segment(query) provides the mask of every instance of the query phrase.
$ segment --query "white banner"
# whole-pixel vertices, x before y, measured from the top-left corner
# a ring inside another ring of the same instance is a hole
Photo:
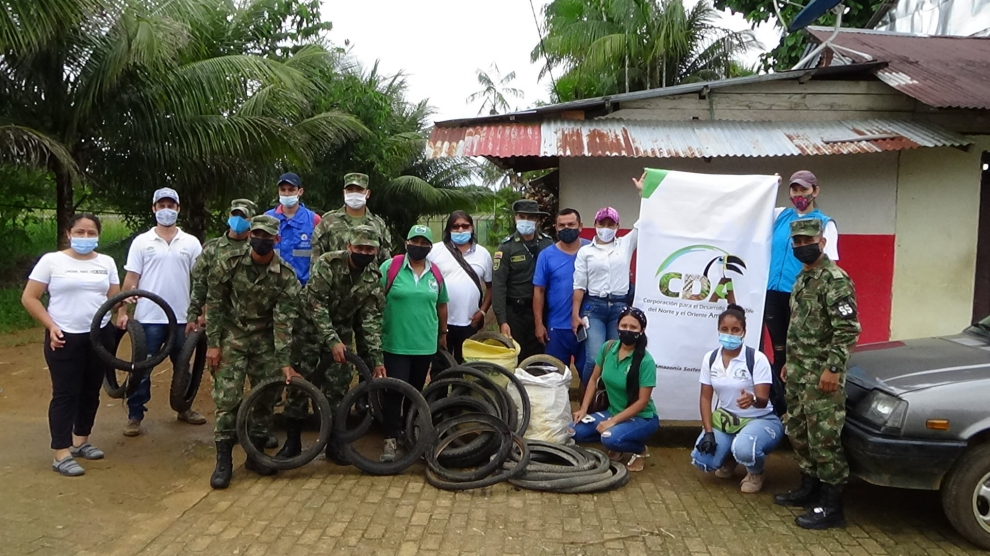
[[[649,351],[657,363],[657,383],[653,396],[661,419],[699,420],[699,374],[704,354],[718,346],[717,317],[731,301],[745,308],[747,315],[746,345],[758,348],[762,324],[765,294],[768,278],[774,207],[778,183],[778,177],[757,175],[713,175],[648,169],[641,204],[634,304],[646,312],[648,320]]]

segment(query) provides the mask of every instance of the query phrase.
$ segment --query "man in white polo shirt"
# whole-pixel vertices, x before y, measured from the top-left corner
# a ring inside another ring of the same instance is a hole
[[[154,192],[152,209],[158,225],[135,238],[130,247],[125,267],[127,272],[121,290],[139,289],[151,292],[163,298],[172,308],[177,318],[176,337],[170,357],[174,366],[185,339],[184,331],[186,315],[190,301],[190,272],[195,261],[202,251],[201,244],[197,238],[184,232],[176,226],[180,206],[178,193],[170,188],[162,188]],[[163,310],[147,299],[139,298],[133,317],[143,325],[149,357],[153,356],[163,347],[167,334],[167,319]],[[151,396],[151,382],[149,373],[144,375],[127,400],[128,422],[124,430],[124,436],[137,436]],[[177,415],[178,420],[198,425],[207,422],[204,416],[190,409]],[[122,306],[118,313],[118,325],[124,327],[128,318],[126,308]]]

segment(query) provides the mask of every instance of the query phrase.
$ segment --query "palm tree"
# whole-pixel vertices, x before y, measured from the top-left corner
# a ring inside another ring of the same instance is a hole
[[[470,95],[467,99],[467,103],[472,103],[483,98],[482,104],[477,114],[482,114],[486,107],[490,107],[488,113],[493,115],[503,111],[508,111],[510,107],[505,95],[509,95],[516,98],[523,98],[524,94],[521,90],[507,86],[517,77],[514,71],[502,76],[497,64],[493,63],[490,70],[493,74],[494,78],[481,69],[476,70],[477,80],[482,89]]]

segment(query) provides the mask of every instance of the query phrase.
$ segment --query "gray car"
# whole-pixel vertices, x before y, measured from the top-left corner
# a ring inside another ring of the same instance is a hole
[[[847,399],[847,418],[843,441],[853,474],[875,485],[940,491],[944,511],[950,522],[964,537],[984,549],[990,549],[990,321],[990,316],[956,336],[889,342],[860,346],[850,359],[846,385]]]

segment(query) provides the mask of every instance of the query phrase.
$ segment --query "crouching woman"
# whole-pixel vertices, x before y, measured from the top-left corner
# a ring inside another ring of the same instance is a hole
[[[769,398],[772,381],[772,371],[767,357],[762,353],[743,345],[746,328],[745,310],[737,305],[731,304],[718,318],[720,348],[706,354],[702,363],[700,405],[703,430],[691,455],[693,464],[705,472],[713,472],[719,478],[732,479],[738,463],[746,467],[747,474],[740,484],[742,493],[756,493],[762,489],[764,463],[767,455],[775,449],[783,437],[783,425],[775,414]]]
[[[656,365],[651,355],[646,351],[647,339],[645,332],[647,321],[645,314],[639,309],[626,306],[618,318],[618,341],[607,342],[598,353],[581,408],[574,414],[575,440],[580,443],[600,442],[610,451],[609,456],[615,461],[624,461],[631,472],[644,469],[644,458],[649,457],[646,451],[645,441],[659,429],[659,419],[651,395],[656,383]],[[607,396],[607,409],[589,412],[600,386],[601,377]]]

